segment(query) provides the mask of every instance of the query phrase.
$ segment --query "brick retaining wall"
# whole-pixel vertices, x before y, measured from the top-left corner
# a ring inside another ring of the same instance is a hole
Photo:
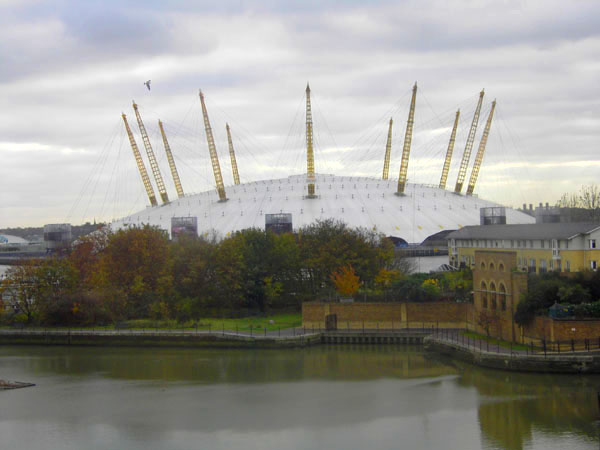
[[[359,329],[364,328],[368,329],[427,328],[435,327],[444,328],[468,328],[471,305],[466,303],[449,303],[445,302],[423,303],[331,303],[309,302],[302,305],[303,326],[309,329],[325,329],[325,316],[332,314],[337,315],[337,328],[342,330],[351,329]]]

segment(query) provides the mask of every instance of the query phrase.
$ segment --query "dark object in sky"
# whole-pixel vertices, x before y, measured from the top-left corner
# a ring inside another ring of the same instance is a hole
[[[148,81],[144,82],[144,84],[150,92],[151,87],[150,89],[151,80],[146,80]]]

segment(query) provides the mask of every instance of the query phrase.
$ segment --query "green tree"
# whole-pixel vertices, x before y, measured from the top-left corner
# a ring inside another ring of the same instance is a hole
[[[522,299],[517,305],[514,315],[515,322],[521,326],[525,326],[532,322],[536,314],[541,313],[545,313],[549,307],[560,300],[558,293],[561,288],[567,285],[566,281],[556,278],[552,273],[545,277],[540,277],[535,275],[529,276],[528,291],[522,295]]]
[[[340,267],[350,264],[367,288],[374,286],[376,277],[382,267],[387,267],[392,261],[394,256],[393,245],[388,239],[374,231],[370,231],[363,229],[352,229],[342,222],[328,219],[299,229],[298,238],[302,263],[302,271],[310,291],[314,295],[333,288],[333,284],[329,276]]]
[[[441,287],[444,292],[444,295],[459,301],[466,301],[470,300],[470,295],[473,289],[473,282],[472,271],[468,269],[457,271],[441,273]]]
[[[217,261],[218,245],[213,237],[196,239],[187,237],[182,237],[171,244],[172,270],[175,305],[171,305],[171,310],[181,302],[186,303],[186,309],[192,319],[199,319],[209,308],[218,308],[219,292],[215,289],[218,283],[217,276]],[[164,312],[164,308],[158,309]]]
[[[166,232],[155,227],[146,226],[120,230],[109,236],[106,247],[99,256],[97,268],[93,278],[94,285],[108,293],[112,292],[123,296],[126,317],[147,317],[149,313],[149,306],[153,302],[171,298],[173,293],[173,284],[168,236]],[[119,299],[111,299],[112,303],[120,304]]]

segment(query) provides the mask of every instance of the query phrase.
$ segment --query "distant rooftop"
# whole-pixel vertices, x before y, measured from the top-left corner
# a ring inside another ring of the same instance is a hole
[[[496,225],[467,226],[449,234],[447,239],[569,239],[581,234],[586,234],[596,229],[600,228],[600,224],[596,223],[541,223],[537,224],[518,224]]]

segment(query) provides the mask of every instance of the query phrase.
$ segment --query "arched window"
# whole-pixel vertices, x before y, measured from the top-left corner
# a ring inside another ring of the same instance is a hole
[[[480,266],[481,270],[486,270],[486,265],[484,261],[482,261]]]
[[[490,292],[491,302],[491,309],[493,310],[497,309],[497,298],[496,287],[493,281],[490,284],[490,288],[491,294]]]
[[[488,308],[488,299],[487,286],[484,280],[481,283],[481,293],[482,307],[486,309]]]
[[[499,263],[498,270],[500,272],[504,272],[504,267],[503,263]]]
[[[489,265],[489,270],[492,271],[495,269],[494,263],[492,262],[490,262]]]
[[[506,291],[505,287],[503,283],[500,283],[499,286],[499,295],[501,303],[501,307],[502,311],[506,311]]]

